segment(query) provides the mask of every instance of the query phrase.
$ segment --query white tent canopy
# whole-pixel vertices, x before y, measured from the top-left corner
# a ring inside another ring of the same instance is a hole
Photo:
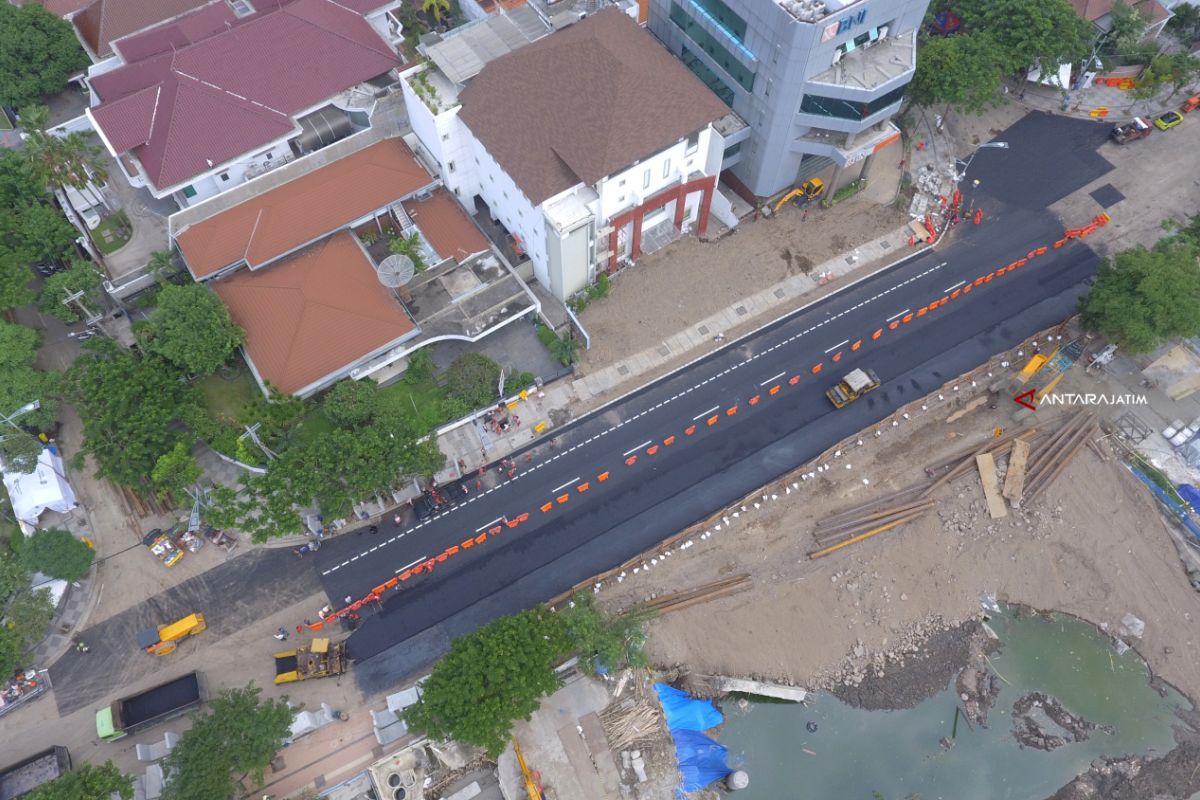
[[[16,518],[35,526],[40,515],[45,510],[67,512],[76,507],[76,497],[65,476],[63,459],[49,448],[42,450],[35,472],[27,474],[6,471],[0,464],[4,484],[8,492]]]

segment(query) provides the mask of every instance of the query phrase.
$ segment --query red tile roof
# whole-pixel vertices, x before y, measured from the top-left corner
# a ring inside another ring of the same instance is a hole
[[[401,64],[395,53],[358,12],[332,0],[292,0],[276,10],[259,14],[193,43],[150,56],[90,80],[102,103],[88,110],[99,130],[118,153],[128,149],[136,157],[153,185],[162,191],[296,131],[293,116],[365,80],[381,75]],[[161,36],[170,43],[205,30],[201,23],[191,33],[176,25]],[[142,40],[134,45],[137,52],[151,52],[158,46]],[[158,88],[154,103],[148,102],[148,88]]]
[[[81,37],[98,56],[105,57],[113,53],[111,43],[124,36],[200,7],[213,0],[95,0],[72,19]]]
[[[416,328],[391,291],[380,284],[370,260],[349,232],[341,232],[262,271],[242,270],[211,285],[228,307],[235,322],[246,331],[246,352],[261,377],[285,393],[295,393],[336,374],[359,359],[383,351],[409,336]]]
[[[34,0],[39,4],[52,13],[60,17],[65,17],[81,9],[88,4],[89,0]]]
[[[200,280],[244,259],[253,270],[319,238],[340,229],[362,217],[406,197],[429,185],[433,180],[400,138],[380,141],[176,232],[174,237],[194,277]]]
[[[420,230],[424,237],[441,258],[454,258],[461,263],[470,256],[489,249],[488,241],[468,216],[451,193],[443,188],[438,188],[429,199],[406,201],[402,206]]]
[[[489,62],[462,90],[460,118],[534,205],[581,182],[589,185],[669,146],[728,114],[730,109],[658,41],[618,8],[608,7],[575,24]]]

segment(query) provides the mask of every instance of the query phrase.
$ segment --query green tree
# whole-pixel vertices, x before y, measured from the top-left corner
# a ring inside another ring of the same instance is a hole
[[[1167,23],[1167,29],[1173,32],[1185,43],[1190,43],[1200,40],[1200,6],[1193,3],[1182,3],[1175,6],[1173,10],[1174,15]]]
[[[1110,26],[1104,37],[1103,47],[1101,52],[1123,63],[1124,55],[1134,50],[1146,34],[1147,21],[1137,10],[1123,3],[1115,3],[1110,12]]]
[[[38,787],[28,794],[24,796],[24,800],[110,800],[115,792],[124,800],[130,800],[133,796],[133,777],[123,774],[110,760],[99,766],[85,763],[81,764],[62,776]]]
[[[569,654],[570,644],[563,622],[558,616],[541,607],[497,619],[472,633],[453,640],[449,651],[437,664],[423,685],[421,701],[405,711],[404,718],[410,729],[437,739],[451,739],[484,748],[493,759],[505,748],[514,721],[530,718],[541,698],[557,689],[560,683],[554,668]]]
[[[47,627],[53,617],[54,609],[48,589],[28,590],[28,574],[20,569],[24,587],[4,602],[3,623],[0,627],[0,674],[11,675],[15,670],[26,667],[25,653],[45,636]],[[14,558],[7,553],[5,558]]]
[[[22,544],[20,550],[21,560],[30,572],[40,572],[50,577],[71,581],[76,581],[86,575],[95,558],[95,551],[84,542],[74,536],[70,531],[59,528],[50,528],[37,531]]]
[[[1039,67],[1047,71],[1056,71],[1059,64],[1079,62],[1089,53],[1094,32],[1091,24],[1078,15],[1067,0],[956,0],[952,8],[962,18],[967,36],[985,33],[993,39],[1002,58],[1001,65],[1005,73],[1013,74],[1024,68]]]
[[[325,414],[333,424],[346,429],[355,429],[367,424],[374,418],[378,405],[378,388],[374,381],[366,379],[361,381],[344,380],[336,384],[325,397],[322,406]]]
[[[170,493],[181,495],[198,481],[203,472],[193,455],[187,442],[179,439],[172,449],[160,456],[150,474],[152,484],[160,497]]]
[[[245,341],[245,333],[233,321],[224,303],[206,286],[199,284],[180,286],[168,283],[158,294],[156,310],[151,314],[142,336],[142,343],[149,351],[157,354],[190,374],[207,375],[212,374],[227,361],[235,349]]]
[[[1,219],[4,226],[0,231],[0,236],[7,247],[28,265],[54,260],[64,261],[75,255],[75,240],[80,234],[59,210],[44,201],[26,203],[9,209]]]
[[[24,431],[10,430],[6,431],[0,431],[0,457],[6,471],[27,474],[33,473],[36,469],[43,450],[43,444],[36,436]]]
[[[929,106],[940,104],[960,111],[977,114],[1000,102],[1001,94],[1003,57],[993,39],[985,33],[930,38],[920,47],[916,71],[907,91],[910,100],[920,105]]]
[[[1170,97],[1174,96],[1191,83],[1200,72],[1200,60],[1187,53],[1181,53],[1155,55],[1147,67],[1139,77],[1131,94],[1138,99],[1150,99],[1157,95],[1163,87],[1170,86],[1172,90]]]
[[[1200,335],[1200,267],[1197,263],[1198,248],[1185,239],[1167,239],[1149,250],[1140,246],[1117,254],[1102,263],[1097,280],[1081,304],[1084,323],[1132,352],[1147,352],[1173,337],[1189,337]]]
[[[431,14],[436,23],[441,23],[444,14],[449,12],[451,8],[450,0],[422,0],[422,10],[424,13]]]
[[[457,356],[444,373],[443,377],[448,397],[463,403],[469,408],[478,408],[496,403],[498,396],[501,369],[495,361],[480,353],[467,352]]]
[[[571,606],[560,611],[569,641],[586,670],[594,673],[601,667],[609,671],[621,669],[626,666],[645,667],[649,665],[642,649],[645,642],[644,624],[652,617],[649,613],[633,612],[623,615],[607,616],[594,606],[592,593],[580,592],[574,595]]]
[[[235,796],[236,781],[248,775],[261,785],[265,770],[288,734],[295,712],[289,705],[286,698],[261,700],[261,689],[251,683],[243,688],[226,690],[209,702],[209,713],[193,715],[194,726],[184,733],[164,764],[171,777],[162,791],[164,800],[210,800]]]
[[[33,367],[40,341],[39,331],[0,319],[0,414],[11,415],[19,408],[34,401],[39,403],[39,409],[21,415],[15,422],[22,426],[35,429],[43,429],[52,426],[57,416],[58,404],[56,397],[58,374],[38,371]],[[15,433],[11,427],[5,426],[8,433]]]
[[[71,76],[86,69],[90,61],[76,40],[71,24],[43,9],[38,3],[27,3],[19,7],[4,3],[0,8],[0,103],[21,109],[65,88]]]
[[[48,132],[49,122],[49,112],[45,106],[36,106],[22,112],[22,122],[27,132],[24,149],[33,177],[48,191],[70,187],[82,190],[91,183],[104,184],[108,177],[103,148],[83,133],[77,132],[59,136]]]
[[[33,276],[26,261],[13,251],[0,248],[0,310],[5,310],[29,303],[37,296],[30,286]]]
[[[147,268],[159,283],[165,283],[167,278],[179,270],[175,249],[152,251],[147,264]]]
[[[82,416],[86,451],[93,454],[99,467],[97,474],[134,488],[152,472],[160,457],[187,435],[176,422],[187,414],[188,407],[200,404],[197,391],[182,380],[178,369],[154,356],[143,358],[122,350],[109,339],[88,341],[83,355],[74,362],[64,379],[66,393]]]
[[[37,300],[37,306],[40,311],[66,323],[80,322],[84,317],[80,310],[80,302],[92,313],[98,313],[102,303],[102,278],[95,268],[88,262],[75,258],[69,268],[51,275],[44,281],[42,290]],[[66,303],[67,298],[79,292],[83,293],[77,302]]]

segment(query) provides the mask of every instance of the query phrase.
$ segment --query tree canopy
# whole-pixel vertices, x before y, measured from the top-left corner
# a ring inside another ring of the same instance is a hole
[[[110,760],[99,766],[86,763],[79,765],[64,775],[50,782],[43,784],[24,796],[24,800],[109,800],[115,792],[124,800],[130,800],[133,796],[133,777],[123,774]]]
[[[447,655],[436,664],[429,678],[422,685],[422,701],[406,710],[404,718],[411,729],[437,739],[452,739],[484,748],[493,758],[505,748],[514,721],[530,718],[542,698],[560,686],[555,668],[574,651],[589,670],[602,666],[614,671],[628,664],[645,665],[642,653],[644,615],[606,616],[594,607],[591,594],[579,593],[566,608],[553,612],[541,607],[498,619],[454,641]]]
[[[37,531],[20,545],[20,556],[27,569],[32,572],[40,572],[50,577],[71,581],[78,580],[86,575],[95,558],[95,551],[83,541],[75,537],[70,531],[59,528],[50,528]]]
[[[447,395],[450,399],[464,404],[466,408],[475,409],[494,404],[498,398],[501,369],[495,361],[481,353],[467,352],[457,356],[443,374]]]
[[[226,690],[208,703],[208,714],[193,715],[193,727],[186,731],[165,761],[165,769],[171,776],[163,791],[163,800],[209,800],[234,796],[236,781],[249,774],[261,785],[265,770],[288,734],[295,712],[287,703],[287,698],[264,700],[260,699],[261,689],[251,683],[243,688]]]
[[[46,589],[30,590],[30,575],[17,553],[7,546],[0,545],[0,607],[3,611],[4,624],[0,626],[0,675],[12,675],[15,670],[26,667],[24,656],[28,649],[42,639],[53,615],[54,608]]]
[[[21,109],[65,88],[69,78],[89,66],[89,59],[75,37],[71,24],[49,12],[37,3],[27,3],[18,7],[4,2],[0,7],[0,103]]]
[[[226,362],[235,349],[244,342],[244,333],[232,320],[224,303],[206,286],[194,283],[183,286],[168,284],[162,288],[157,297],[157,306],[141,333],[143,345],[151,352],[157,354],[186,372],[195,375],[210,375]]]
[[[985,33],[928,38],[919,49],[916,71],[907,93],[910,99],[917,104],[928,106],[939,104],[965,112],[978,113],[1000,102],[1004,59],[993,39]]]
[[[325,397],[323,403],[324,412],[331,422],[341,428],[354,429],[367,424],[374,418],[378,405],[378,386],[372,381],[368,379],[362,381],[344,380],[336,384]]]
[[[33,366],[40,341],[39,331],[0,319],[0,414],[11,415],[20,407],[37,400],[41,406],[36,410],[22,415],[13,422],[21,426],[36,429],[44,429],[52,426],[57,416],[58,404],[56,397],[58,374],[38,371]]]
[[[1106,259],[1102,264],[1096,282],[1081,304],[1084,323],[1131,352],[1148,352],[1173,337],[1192,337],[1200,334],[1200,250],[1195,239],[1185,233],[1162,240],[1152,250],[1140,246]]]
[[[80,303],[94,314],[102,306],[102,278],[93,265],[81,259],[72,259],[68,269],[57,272],[45,279],[37,304],[39,311],[67,323],[82,321],[83,317],[80,308]],[[67,298],[82,292],[77,302],[66,303]]]
[[[1094,32],[1091,25],[1078,14],[1067,0],[955,0],[953,9],[962,19],[966,35],[972,36],[985,31],[994,41],[1002,58],[1003,70],[1011,75],[1024,68],[1039,67],[1054,72],[1060,64],[1078,62],[1088,54]]]
[[[87,341],[84,352],[66,373],[64,381],[67,395],[76,405],[83,420],[86,450],[96,458],[99,475],[131,487],[138,487],[143,477],[150,475],[160,457],[188,435],[178,423],[189,408],[199,405],[198,391],[182,380],[178,370],[160,358],[150,356],[142,358],[121,349],[112,341],[104,338]]]

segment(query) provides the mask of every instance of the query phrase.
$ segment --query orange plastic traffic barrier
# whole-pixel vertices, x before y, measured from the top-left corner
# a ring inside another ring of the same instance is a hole
[[[980,277],[975,279],[972,285],[975,287],[981,286],[985,281],[984,277]]]
[[[1031,250],[1028,254],[1027,252],[1026,260],[1036,258],[1037,254],[1036,250]]]
[[[1041,246],[1034,251],[1035,255],[1040,256],[1044,255],[1049,249],[1045,246]]]
[[[487,541],[487,533],[476,536],[474,540],[475,544],[481,544]]]
[[[514,519],[519,523],[523,523],[529,520],[530,516],[529,512],[524,512]]]
[[[475,545],[475,540],[472,538],[464,540],[460,543],[461,549],[469,549]],[[416,566],[418,567],[414,567],[414,571],[420,571],[420,565]]]
[[[434,558],[437,562],[441,563],[448,559],[450,555],[448,551],[444,551]]]
[[[553,507],[553,503],[544,503],[539,509],[544,513],[549,512]]]
[[[670,446],[676,441],[676,437],[673,435],[666,437],[663,441],[663,446]]]
[[[872,333],[871,338],[873,340],[877,340],[882,337],[883,332],[883,328],[878,329]]]
[[[581,493],[588,491],[590,487],[590,482],[585,482],[580,484],[576,487],[577,491]]]
[[[412,577],[412,570],[406,570],[401,573],[398,577],[400,581],[405,581]]]
[[[637,456],[633,455],[625,459],[625,463],[630,466],[634,465],[637,460]]]
[[[914,317],[914,315],[910,313],[902,317],[901,321],[906,324],[910,323]]]
[[[1009,265],[1010,269],[1020,268],[1027,264],[1027,259],[1022,258],[1015,261]]]
[[[928,306],[922,307],[916,312],[916,317],[922,317],[926,315],[928,311]]]
[[[775,385],[769,389],[768,394],[772,396],[778,394],[781,390],[781,386]]]
[[[606,471],[597,476],[597,481],[602,482],[606,481],[609,477],[610,473]]]
[[[647,455],[655,455],[659,449],[657,445],[653,445],[648,447],[646,451]]]
[[[716,424],[719,419],[719,415],[713,415],[706,420],[707,426],[712,426]]]
[[[851,347],[851,351],[856,351],[861,348],[862,343],[861,339],[852,343]]]
[[[565,504],[570,498],[570,494],[563,494],[556,497],[557,504]]]
[[[823,363],[818,363],[811,368],[811,373],[815,374],[819,373],[823,367]]]
[[[842,356],[842,352],[839,351],[832,356],[831,361],[835,363],[839,362]]]
[[[939,302],[939,306],[944,306],[949,303],[951,298],[948,294],[947,296],[943,296]]]
[[[796,385],[800,382],[801,376],[799,375],[795,375],[788,379],[789,385]],[[814,369],[814,372],[819,372],[820,365],[818,365],[818,369]]]
[[[694,424],[689,426],[685,430],[685,435],[689,436],[694,434],[696,432],[697,426]]]
[[[973,289],[972,284],[969,283],[962,287],[961,291],[962,291],[964,295],[968,293]]]
[[[962,291],[961,289],[955,289],[950,295],[950,299],[957,299],[961,295]]]
[[[895,320],[888,323],[888,328],[891,330],[897,330],[900,324],[899,320]]]
[[[737,414],[738,410],[738,406],[734,405],[736,406],[732,406],[725,411],[726,416],[733,416]]]
[[[516,528],[520,523],[518,519],[514,519],[512,520],[506,520],[504,524],[510,529]]]
[[[501,525],[497,525],[488,529],[487,533],[492,536],[497,536],[502,532],[503,528]]]
[[[1007,267],[1002,267],[995,270],[994,274],[998,277],[1004,275],[1007,271]]]
[[[1060,239],[1056,241],[1052,245],[1054,249],[1058,249],[1064,246],[1070,239],[1063,237],[1065,238]]]
[[[386,591],[387,587],[385,583],[384,585],[379,585],[375,587],[371,590],[371,593],[377,595],[381,594]]]
[[[397,586],[400,580],[396,577],[392,577],[384,584],[388,588],[393,588]]]
[[[758,404],[761,399],[759,395],[753,395],[748,401],[749,405],[754,406]]]

